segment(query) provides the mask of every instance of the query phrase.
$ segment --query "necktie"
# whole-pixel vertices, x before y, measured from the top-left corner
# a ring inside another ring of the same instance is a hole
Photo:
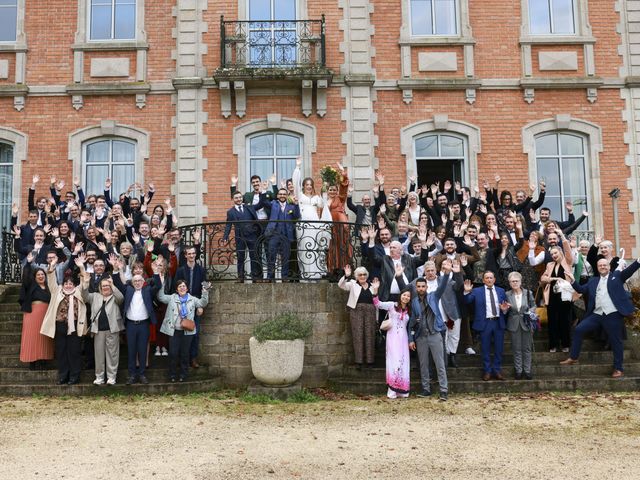
[[[491,308],[492,315],[493,317],[497,317],[498,315],[496,306],[495,301],[494,293],[493,292],[493,288],[488,288],[490,296]]]
[[[242,214],[243,212],[243,208],[241,204],[239,207],[238,205],[238,211]]]

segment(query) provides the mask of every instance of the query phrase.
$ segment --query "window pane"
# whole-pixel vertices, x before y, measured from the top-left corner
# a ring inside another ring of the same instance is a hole
[[[16,1],[14,0],[5,0],[4,7],[0,0],[0,41],[5,42],[14,42],[16,38],[17,10],[15,5]]]
[[[250,143],[250,156],[273,156],[274,152],[273,145],[273,134],[267,134],[251,138]]]
[[[290,158],[286,159],[277,159],[277,182],[279,186],[281,180],[286,180],[292,178],[292,175],[295,168],[295,158]]]
[[[274,0],[274,20],[296,20],[295,4],[295,0]],[[269,3],[267,0],[263,3]]]
[[[416,157],[438,157],[437,146],[437,135],[431,135],[429,136],[419,138],[415,141]]]
[[[567,196],[586,196],[584,160],[583,158],[562,158],[563,183],[564,195]]]
[[[552,0],[553,26],[553,33],[560,34],[572,34],[575,32],[573,11],[573,0]]]
[[[549,8],[549,0],[529,0],[529,8],[530,32],[534,34],[540,34],[551,33],[551,24]]]
[[[436,34],[441,35],[455,35],[457,32],[456,11],[455,0],[435,0],[435,26]]]
[[[257,175],[261,177],[261,179],[266,180],[274,173],[273,163],[273,159],[251,159],[250,164],[250,173],[249,178],[254,175]]]
[[[536,156],[551,155],[559,155],[557,144],[557,134],[550,134],[552,135],[547,135],[536,138]]]
[[[136,9],[135,5],[116,5],[115,10],[115,27],[114,38],[119,39],[131,39],[135,38],[135,27]]]
[[[260,0],[249,0],[249,20],[271,20],[270,1]]]
[[[90,38],[96,40],[107,39],[111,39],[111,5],[93,5],[91,9],[91,33]]]
[[[86,162],[89,163],[104,162],[104,163],[108,162],[109,150],[109,140],[93,143],[87,146],[86,151]]]
[[[432,23],[431,0],[411,0],[411,15],[412,35],[429,35],[433,34]]]
[[[463,157],[464,153],[463,148],[463,140],[459,138],[446,135],[441,135],[441,156],[446,157]]]
[[[17,4],[17,0],[0,0],[0,6],[11,6],[15,7]]]
[[[300,155],[300,143],[299,138],[288,135],[277,134],[277,145],[276,152],[277,156],[296,156]]]
[[[13,165],[2,164],[4,165],[0,165],[0,203],[5,203],[10,205],[12,200],[12,179]]]
[[[0,163],[3,164],[7,163],[9,164],[13,164],[13,146],[8,144],[0,143]]]
[[[577,220],[583,213],[585,211],[589,210],[586,196],[581,197],[565,197],[565,201],[572,201],[574,208],[574,215]],[[589,217],[582,223],[581,223],[577,230],[580,231],[590,230],[590,218]],[[564,214],[567,218],[566,210]]]
[[[109,169],[108,165],[87,165],[86,172],[85,190],[87,194],[103,194],[105,179],[109,177]]]
[[[546,186],[547,198],[556,195],[560,195],[560,177],[558,160],[550,158],[537,158],[537,167],[538,181],[544,179]]]
[[[582,138],[574,135],[562,134],[560,136],[560,147],[562,155],[583,155],[584,153],[583,142]]]
[[[118,163],[135,163],[135,146],[131,143],[119,141],[113,141],[113,162]]]
[[[135,169],[134,165],[114,165],[112,172],[112,195],[116,198],[122,193],[126,192],[129,186],[135,182]]]
[[[543,206],[550,209],[551,213],[550,218],[554,220],[565,220],[566,214],[564,207],[559,196],[546,196]]]

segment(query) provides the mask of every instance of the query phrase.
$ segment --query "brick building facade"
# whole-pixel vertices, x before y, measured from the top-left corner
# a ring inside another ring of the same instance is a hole
[[[26,191],[33,174],[42,175],[41,194],[52,172],[70,183],[74,174],[90,189],[109,171],[117,185],[154,181],[158,200],[172,196],[182,224],[225,219],[230,175],[238,172],[241,190],[248,188],[250,174],[289,176],[296,156],[302,155],[305,174],[316,174],[325,163],[344,162],[354,182],[356,199],[370,188],[374,170],[380,167],[390,186],[405,182],[408,175],[417,175],[420,183],[454,177],[473,187],[500,173],[503,187],[513,190],[546,179],[548,204],[559,218],[565,199],[592,213],[585,228],[613,237],[612,207],[607,193],[616,187],[622,190],[618,228],[622,245],[634,256],[640,255],[640,209],[638,165],[640,92],[640,0],[618,0],[447,0],[339,0],[312,2],[305,0],[86,0],[46,2],[46,6],[27,0],[6,0],[0,3],[0,196],[5,223],[11,198],[26,206]]]

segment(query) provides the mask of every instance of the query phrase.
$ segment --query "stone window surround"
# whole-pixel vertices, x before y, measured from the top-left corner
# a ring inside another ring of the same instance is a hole
[[[18,197],[17,192],[22,192],[22,187],[21,183],[22,179],[22,162],[27,161],[28,135],[12,128],[0,126],[0,141],[12,145],[14,150],[13,157],[13,169],[12,190],[14,193],[14,197]]]
[[[17,0],[16,7],[17,5],[16,22],[16,41],[0,41],[0,51],[22,51],[22,50],[26,51],[26,37],[24,29],[25,10],[26,6],[25,7],[26,0]]]
[[[465,182],[469,185],[474,185],[478,184],[478,155],[481,151],[481,146],[480,129],[472,124],[448,118],[447,114],[435,114],[432,119],[422,121],[406,126],[400,130],[401,142],[401,153],[405,156],[407,177],[413,175],[417,175],[417,167],[415,155],[414,140],[419,136],[429,133],[453,133],[463,137],[466,141],[467,147],[466,161],[464,166],[465,178]]]
[[[602,198],[600,182],[599,154],[603,151],[602,130],[600,126],[582,119],[575,118],[568,114],[559,114],[554,117],[529,123],[522,128],[523,151],[528,157],[529,184],[537,184],[537,169],[535,140],[538,135],[549,133],[573,133],[584,137],[586,146],[585,161],[587,170],[585,174],[589,178],[588,185],[592,199]],[[604,232],[602,203],[594,200],[591,204],[590,216],[592,223],[592,229],[596,232]]]
[[[77,29],[75,33],[75,42],[72,48],[74,55],[74,83],[84,83],[84,51],[137,51],[136,68],[136,82],[146,82],[146,68],[148,44],[146,31],[144,30],[145,18],[145,0],[136,0],[136,38],[132,40],[89,40],[90,0],[78,0]]]
[[[10,53],[15,52],[15,71],[13,83],[17,85],[24,85],[26,81],[26,68],[27,44],[25,30],[25,22],[26,0],[17,0],[16,29],[16,40],[12,42],[0,42],[0,52],[6,52]],[[15,90],[14,99],[14,108],[18,111],[23,111],[25,104],[25,100],[26,90]]]
[[[588,0],[574,0],[574,10],[575,34],[531,34],[529,27],[529,19],[528,6],[529,0],[521,0],[521,5],[522,19],[520,40],[524,78],[533,76],[532,49],[532,45],[583,45],[584,51],[584,68],[586,76],[595,76],[595,68],[594,45],[597,40],[593,37],[588,15]]]
[[[86,142],[104,137],[110,138],[119,137],[136,143],[135,177],[135,181],[144,184],[144,161],[149,158],[150,138],[150,134],[144,130],[130,126],[119,124],[112,120],[103,120],[99,125],[95,125],[82,128],[70,134],[68,145],[68,159],[73,162],[72,165],[73,177],[78,177],[83,181],[84,146]]]
[[[440,35],[418,36],[413,36],[411,33],[410,0],[402,0],[401,4],[402,22],[400,32],[401,60],[402,78],[410,78],[412,74],[411,69],[411,47],[426,46],[442,46],[463,45],[464,71],[465,77],[470,78],[474,77],[474,49],[475,41],[473,37],[469,19],[469,0],[458,0],[457,5],[459,34],[454,36]]]
[[[233,152],[237,157],[238,166],[237,171],[239,189],[243,184],[246,192],[249,187],[248,170],[247,139],[252,136],[260,132],[274,131],[278,130],[295,134],[301,137],[302,144],[301,148],[302,162],[302,177],[311,176],[312,153],[315,153],[317,144],[316,140],[317,136],[317,131],[315,126],[306,122],[296,119],[284,117],[280,114],[268,114],[265,118],[252,120],[241,125],[234,127],[233,134]]]

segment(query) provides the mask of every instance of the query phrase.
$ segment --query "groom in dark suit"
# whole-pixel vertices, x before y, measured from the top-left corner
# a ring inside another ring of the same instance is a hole
[[[612,349],[614,362],[612,378],[623,378],[623,333],[624,317],[634,313],[635,308],[628,293],[624,288],[624,284],[640,267],[640,261],[636,260],[623,271],[617,270],[611,271],[610,259],[600,258],[596,264],[599,275],[590,278],[588,282],[582,285],[578,282],[571,284],[578,293],[587,294],[588,302],[586,315],[575,329],[569,358],[559,363],[566,365],[577,364],[584,334],[597,328],[601,327],[607,332]]]
[[[241,283],[244,279],[244,266],[246,252],[248,249],[251,263],[251,276],[254,281],[260,279],[262,275],[262,271],[256,246],[260,228],[257,222],[258,218],[254,206],[250,205],[243,205],[243,194],[237,191],[233,196],[233,200],[234,206],[227,211],[226,225],[223,237],[223,242],[228,243],[231,226],[234,225],[236,248],[238,276]]]
[[[287,203],[288,190],[282,188],[277,191],[277,200],[272,201],[270,218],[266,230],[266,236],[269,240],[268,247],[268,280],[274,280],[276,258],[279,254],[281,259],[281,275],[283,280],[287,280],[289,273],[289,263],[292,243],[296,240],[295,231],[295,223],[292,221],[300,219],[300,211],[297,203]],[[294,196],[294,202],[298,201]]]
[[[505,328],[506,324],[504,311],[508,309],[505,292],[502,288],[495,286],[495,273],[486,270],[483,275],[483,286],[474,288],[470,280],[466,280],[464,286],[464,299],[467,304],[474,304],[474,317],[472,328],[480,333],[481,339],[483,366],[483,374],[482,378],[485,382],[492,377],[498,380],[504,380],[501,370]],[[490,355],[492,342],[494,349],[494,356],[492,364]]]

